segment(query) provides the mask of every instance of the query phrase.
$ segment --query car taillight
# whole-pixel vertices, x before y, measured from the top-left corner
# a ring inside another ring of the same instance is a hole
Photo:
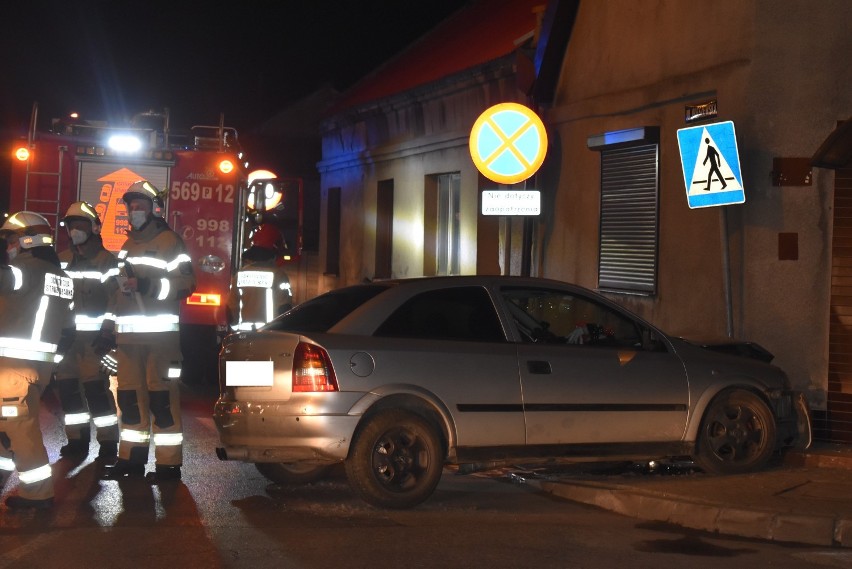
[[[318,346],[300,342],[296,348],[293,361],[292,392],[321,392],[338,391],[337,381],[327,352]]]

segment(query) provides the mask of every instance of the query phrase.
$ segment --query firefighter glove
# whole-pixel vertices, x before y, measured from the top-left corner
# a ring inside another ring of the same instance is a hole
[[[95,355],[99,358],[101,358],[107,354],[116,347],[116,340],[115,333],[109,330],[105,330],[101,329],[91,345],[93,347]]]
[[[115,357],[115,353],[112,351],[102,356],[100,364],[101,362],[100,370],[104,373],[111,375],[116,375],[118,370],[117,360]]]

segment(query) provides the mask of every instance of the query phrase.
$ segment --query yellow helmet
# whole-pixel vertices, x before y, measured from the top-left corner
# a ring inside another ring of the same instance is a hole
[[[146,180],[140,180],[133,183],[125,192],[122,198],[126,205],[132,200],[142,198],[147,199],[151,201],[153,214],[158,217],[163,217],[163,212],[164,206],[162,198],[162,193],[152,184]]]
[[[27,249],[42,246],[52,246],[54,242],[51,228],[48,221],[41,215],[37,213],[29,211],[21,211],[10,216],[5,222],[0,230],[11,232],[18,236],[19,244],[23,249]]]
[[[101,222],[97,213],[93,206],[84,201],[79,201],[71,204],[62,220],[63,223],[75,218],[80,219],[85,219],[91,223],[92,233],[99,234],[101,230]]]

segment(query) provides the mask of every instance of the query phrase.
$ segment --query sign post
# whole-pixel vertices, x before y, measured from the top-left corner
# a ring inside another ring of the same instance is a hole
[[[700,125],[677,130],[677,136],[688,204],[691,209],[745,203],[745,196],[734,125],[731,121]],[[720,210],[720,223],[724,287],[727,318],[727,336],[733,338],[733,317],[727,215],[727,209],[723,206]]]

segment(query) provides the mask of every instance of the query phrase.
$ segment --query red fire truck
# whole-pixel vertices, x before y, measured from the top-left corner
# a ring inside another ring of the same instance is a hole
[[[82,199],[94,205],[103,223],[102,237],[106,248],[116,253],[122,247],[129,224],[126,208],[121,199],[127,187],[137,180],[146,179],[165,192],[165,220],[183,239],[192,258],[197,280],[196,292],[184,301],[181,314],[182,336],[186,358],[184,375],[200,376],[214,374],[217,332],[225,331],[227,298],[231,278],[252,225],[262,220],[263,215],[252,215],[249,200],[255,191],[248,188],[247,162],[241,150],[236,129],[225,126],[222,117],[217,125],[193,126],[184,134],[169,131],[169,111],[139,113],[125,125],[117,126],[72,116],[66,119],[54,119],[46,131],[38,129],[38,107],[35,103],[26,140],[20,140],[14,149],[9,204],[10,212],[28,210],[43,214],[55,229],[58,251],[68,247],[68,238],[58,224],[70,204]],[[299,208],[301,196],[267,201],[280,207],[287,202]],[[301,231],[296,228],[297,241],[290,240],[293,257],[297,257]],[[194,377],[195,381],[216,382],[215,377]]]

